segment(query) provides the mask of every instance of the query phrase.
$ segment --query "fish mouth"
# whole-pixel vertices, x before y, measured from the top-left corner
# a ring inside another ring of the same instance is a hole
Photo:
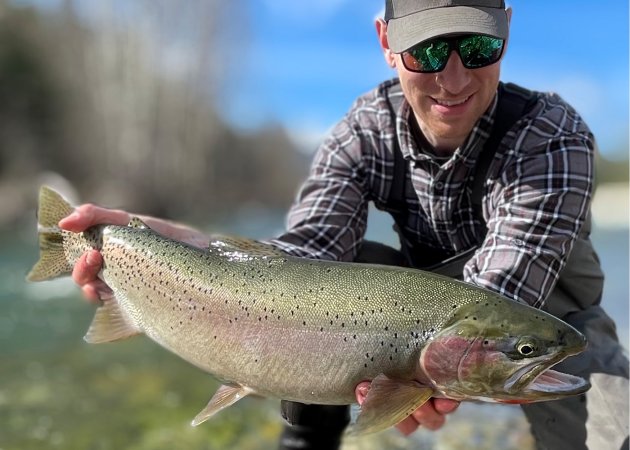
[[[528,384],[525,390],[526,393],[547,395],[574,395],[586,392],[590,387],[590,383],[584,378],[550,369],[547,369],[536,377],[535,379]]]
[[[527,398],[531,401],[544,400],[584,393],[590,388],[590,383],[585,379],[578,376],[554,370],[550,368],[565,359],[569,355],[565,355],[548,361],[544,357],[536,358],[539,361],[532,361],[518,369],[513,375],[506,380],[505,387],[505,391]]]

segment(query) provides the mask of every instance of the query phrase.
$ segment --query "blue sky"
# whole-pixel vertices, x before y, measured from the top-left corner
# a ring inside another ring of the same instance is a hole
[[[243,69],[232,81],[236,88],[225,103],[225,112],[232,122],[243,128],[251,128],[272,120],[287,125],[298,139],[314,142],[342,116],[356,97],[394,74],[382,60],[372,21],[383,5],[382,0],[321,0],[305,3],[293,0],[248,0],[253,28]],[[601,150],[606,155],[616,157],[612,152],[627,151],[629,114],[628,109],[628,3],[624,0],[589,1],[581,0],[512,0],[513,15],[510,46],[503,63],[502,78],[534,89],[555,91],[575,106],[585,118],[598,138]]]
[[[310,2],[295,0],[243,0],[248,24],[226,23],[244,41],[241,49],[230,59],[239,61],[238,70],[230,73],[229,82],[220,101],[220,112],[236,127],[246,130],[273,123],[284,124],[307,151],[312,151],[325,132],[341,118],[356,97],[395,73],[383,63],[372,22],[385,3],[381,0],[317,0]],[[620,158],[628,154],[629,94],[628,55],[628,3],[624,0],[510,0],[513,11],[510,44],[502,66],[502,78],[533,89],[557,92],[573,105],[585,118],[598,139],[601,152],[607,157]],[[112,3],[129,13],[130,0],[74,0],[94,16],[102,12],[101,6]],[[62,5],[62,0],[12,0],[16,4],[33,4],[53,9]],[[178,58],[187,53],[178,48]]]

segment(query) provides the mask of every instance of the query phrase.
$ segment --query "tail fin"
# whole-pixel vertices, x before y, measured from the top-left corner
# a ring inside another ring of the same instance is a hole
[[[39,194],[38,222],[40,258],[27,276],[27,281],[41,281],[69,274],[72,270],[72,265],[68,262],[64,251],[62,230],[57,226],[60,220],[73,212],[74,208],[59,194],[46,186],[41,186]]]

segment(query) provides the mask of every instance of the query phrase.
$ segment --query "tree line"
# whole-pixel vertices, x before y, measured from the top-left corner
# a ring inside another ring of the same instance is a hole
[[[239,0],[228,2],[148,0],[93,2],[91,7],[102,10],[84,11],[84,3],[65,0],[61,8],[51,11],[12,6],[8,0],[0,0],[0,224],[12,221],[26,203],[35,201],[36,182],[52,172],[64,178],[88,200],[172,218],[200,218],[228,213],[243,203],[257,203],[269,208],[287,208],[308,165],[282,127],[273,125],[248,133],[236,132],[216,112],[216,99],[230,73],[230,52],[237,46],[241,53],[247,44],[246,23]],[[223,25],[227,18],[243,25],[237,32]]]

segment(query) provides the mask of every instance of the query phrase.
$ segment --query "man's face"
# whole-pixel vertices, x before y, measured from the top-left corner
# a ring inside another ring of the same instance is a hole
[[[403,91],[414,112],[424,136],[439,154],[450,154],[462,145],[476,123],[492,102],[498,86],[500,73],[500,62],[479,69],[465,69],[456,51],[451,53],[446,67],[439,73],[418,73],[407,70],[403,64],[401,56],[390,51],[386,39],[386,24],[382,21],[380,27],[377,21],[377,27],[387,62],[397,71]]]

